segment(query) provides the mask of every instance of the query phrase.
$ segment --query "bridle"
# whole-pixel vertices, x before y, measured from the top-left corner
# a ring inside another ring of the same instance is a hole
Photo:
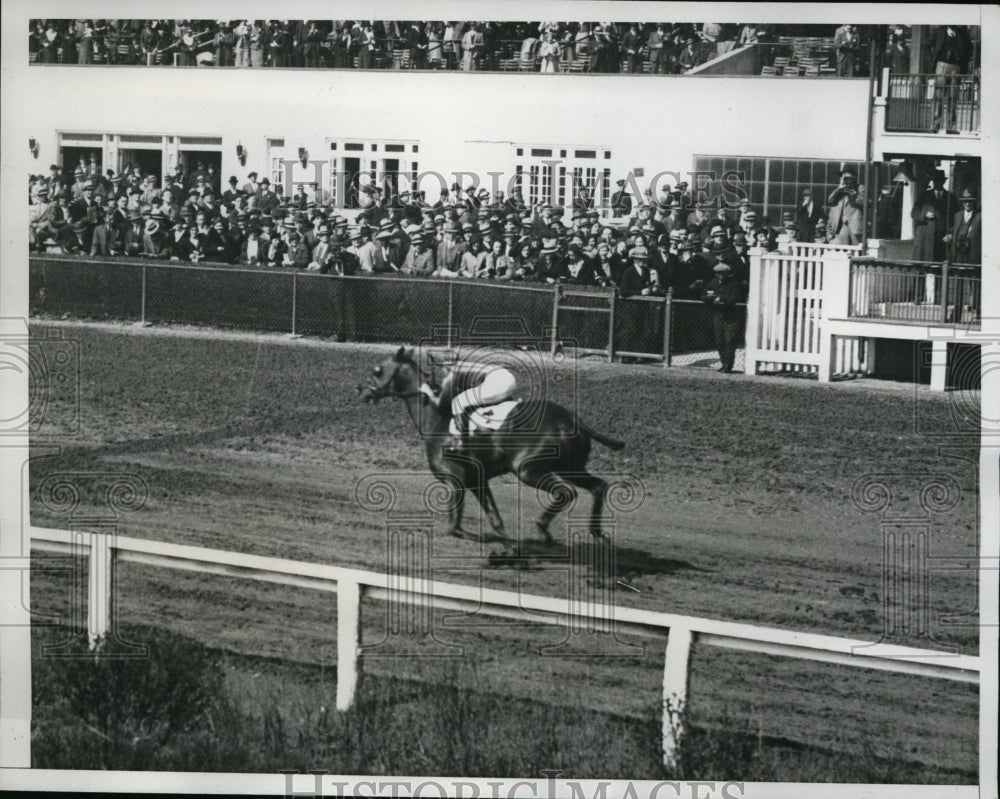
[[[376,384],[367,386],[370,392],[369,397],[372,402],[376,402],[381,399],[389,398],[396,399],[407,399],[421,395],[428,396],[431,390],[429,386],[426,382],[422,383],[420,387],[406,391],[398,391],[392,388],[396,369],[393,374],[383,385]],[[427,386],[427,391],[424,390],[423,386]],[[419,367],[415,370],[419,372]],[[376,377],[381,376],[376,373]]]

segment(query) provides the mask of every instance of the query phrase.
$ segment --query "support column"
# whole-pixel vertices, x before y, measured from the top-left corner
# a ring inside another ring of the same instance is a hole
[[[932,340],[931,345],[930,384],[930,391],[944,392],[946,386],[947,366],[947,354],[948,344],[947,340]]]

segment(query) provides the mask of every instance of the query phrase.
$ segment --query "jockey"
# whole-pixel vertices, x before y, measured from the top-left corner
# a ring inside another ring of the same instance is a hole
[[[438,408],[447,397],[451,397],[451,417],[449,432],[452,437],[445,448],[457,452],[466,446],[470,432],[470,416],[476,409],[512,399],[517,387],[514,374],[503,365],[467,361],[455,366],[443,379],[440,391],[432,399]]]

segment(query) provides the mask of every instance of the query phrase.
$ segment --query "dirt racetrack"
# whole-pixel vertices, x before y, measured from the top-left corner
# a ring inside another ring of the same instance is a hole
[[[883,586],[883,533],[905,529],[893,518],[922,517],[930,558],[957,558],[947,571],[931,560],[927,624],[890,637],[891,643],[977,652],[976,576],[968,558],[977,551],[978,439],[961,426],[971,398],[931,394],[919,387],[863,382],[822,385],[806,380],[719,374],[709,371],[545,360],[537,376],[550,399],[577,407],[588,425],[627,441],[621,454],[595,445],[591,470],[610,479],[626,473],[640,479],[644,497],[637,507],[616,516],[613,532],[618,575],[630,588],[591,584],[598,598],[626,606],[878,641],[897,595]],[[33,336],[56,334],[79,345],[79,406],[70,392],[50,396],[31,461],[32,524],[67,528],[69,510],[43,495],[55,475],[69,473],[81,492],[77,515],[103,508],[108,473],[131,473],[149,488],[143,507],[121,515],[117,531],[137,537],[383,571],[391,550],[387,530],[423,533],[430,523],[399,524],[359,505],[355,488],[384,480],[397,497],[393,513],[420,515],[429,478],[415,431],[401,404],[361,405],[354,388],[389,348],[196,331],[47,323],[33,326]],[[972,687],[936,680],[810,664],[696,647],[692,661],[691,708],[700,719],[752,714],[773,735],[845,749],[867,747],[967,776],[977,769],[977,693]],[[475,678],[510,694],[646,717],[657,715],[663,647],[581,633],[552,657],[538,658],[538,645],[559,643],[562,633],[496,625],[434,631],[437,637],[399,645],[416,649],[461,645],[480,659]],[[168,625],[233,649],[309,662],[331,661],[334,649],[331,597],[130,565],[122,569],[118,600],[123,617]],[[589,499],[581,498],[570,519],[553,526],[568,548],[529,571],[484,568],[491,545],[448,538],[439,519],[422,560],[437,579],[564,597],[573,575],[566,556],[588,548],[572,524],[589,513]],[[508,476],[493,487],[509,532],[531,537],[538,498]],[[364,670],[436,675],[434,661],[400,662],[373,652]],[[869,490],[867,511],[852,499],[852,486],[866,475],[892,489],[892,505],[878,510],[876,489]],[[381,608],[365,608],[365,642],[378,641],[390,624]],[[947,501],[921,490],[934,481],[946,486]],[[58,595],[42,592],[40,601],[62,606]],[[478,524],[478,509],[470,499],[467,519]]]

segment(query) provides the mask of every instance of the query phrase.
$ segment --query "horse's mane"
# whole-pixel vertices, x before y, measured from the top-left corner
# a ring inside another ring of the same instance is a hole
[[[429,366],[419,362],[413,348],[400,347],[393,357],[395,362],[409,366],[417,376],[419,380],[428,384],[435,390],[440,390],[444,375],[439,376],[439,370],[447,374],[447,366],[436,361],[428,353]],[[445,401],[450,408],[451,396],[442,397],[441,407],[445,407]],[[446,387],[445,394],[450,393]]]

